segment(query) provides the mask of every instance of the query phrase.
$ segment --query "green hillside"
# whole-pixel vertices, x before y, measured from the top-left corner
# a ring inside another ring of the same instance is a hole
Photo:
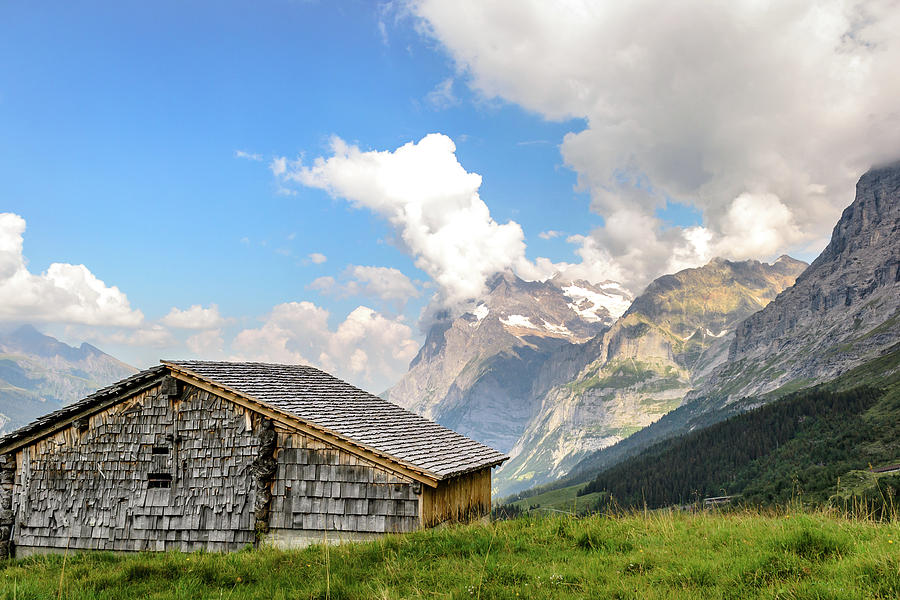
[[[638,453],[613,464],[588,481],[575,478],[513,500],[519,509],[571,510],[574,505],[580,511],[603,509],[611,505],[652,507],[688,503],[707,496],[741,495],[741,502],[756,504],[784,503],[799,493],[805,501],[817,504],[849,502],[855,496],[882,498],[882,488],[900,489],[895,481],[867,474],[869,467],[900,463],[900,349],[896,345],[890,352],[830,382],[799,392],[787,393],[784,397],[754,410],[700,428],[689,434],[665,439]],[[731,410],[762,403],[757,399],[745,399]],[[789,390],[778,390],[773,397]]]
[[[894,599],[900,596],[900,524],[847,520],[824,514],[739,512],[735,513],[654,513],[615,517],[523,519],[424,531],[363,543],[328,547],[320,545],[297,551],[251,550],[231,554],[177,553],[115,555],[108,553],[44,556],[0,563],[0,597],[17,600],[63,598],[72,600],[149,598],[154,599],[356,599],[433,598],[456,599],[592,598],[643,599]]]
[[[870,434],[878,425],[870,422],[865,415],[884,394],[874,388],[861,387],[845,392],[820,391],[800,393],[692,434],[657,444],[640,455],[605,471],[583,488],[579,493],[605,492],[604,503],[608,505],[641,506],[646,502],[649,508],[694,502],[708,496],[741,495],[744,502],[759,504],[788,503],[795,494],[802,493],[805,499],[822,503],[834,492],[838,477],[871,464],[889,463],[897,458],[896,452],[885,445],[883,436]]]

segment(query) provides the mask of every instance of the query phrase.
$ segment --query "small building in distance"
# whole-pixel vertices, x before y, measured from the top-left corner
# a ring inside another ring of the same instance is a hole
[[[406,532],[447,522],[469,521],[489,514],[491,505],[491,469],[507,459],[506,455],[308,366],[194,361],[164,361],[159,365],[136,374],[0,438],[0,555],[19,555],[68,549],[226,551],[264,542],[288,548],[326,540],[361,540],[392,532]]]

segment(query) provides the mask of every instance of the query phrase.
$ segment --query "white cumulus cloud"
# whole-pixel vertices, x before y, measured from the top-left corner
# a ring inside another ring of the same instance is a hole
[[[211,329],[209,330],[201,331],[187,338],[185,344],[190,351],[197,355],[202,357],[207,360],[222,354],[224,345],[221,329]]]
[[[29,271],[23,252],[23,234],[26,228],[26,222],[21,216],[11,213],[0,213],[0,319],[128,327],[137,327],[144,321],[141,311],[131,309],[127,296],[114,286],[108,286],[83,265],[75,265],[64,263],[52,263],[44,273],[34,274]]]
[[[235,359],[311,365],[316,366],[361,387],[378,393],[391,385],[405,373],[409,362],[418,350],[418,343],[413,339],[410,327],[398,320],[389,319],[369,308],[359,305],[333,330],[328,325],[329,311],[306,301],[280,304],[274,307],[260,327],[241,331],[230,344]]]
[[[895,75],[900,59],[900,7],[895,0],[849,0],[711,3],[698,0],[674,3],[645,0],[621,3],[580,0],[465,0],[449,3],[438,0],[413,0],[409,6],[420,16],[423,30],[446,48],[470,86],[484,97],[505,99],[550,119],[583,118],[586,128],[566,135],[560,148],[564,161],[577,172],[580,186],[591,192],[593,209],[604,217],[606,224],[582,240],[582,255],[598,250],[636,285],[671,268],[672,261],[701,264],[713,251],[735,259],[824,243],[842,208],[851,202],[855,180],[870,166],[896,156],[900,134],[900,79]],[[666,228],[654,215],[670,198],[697,207],[704,215],[703,229]],[[625,224],[642,227],[625,233],[611,230]],[[771,223],[741,223],[752,214]]]
[[[325,190],[333,196],[346,199],[356,207],[370,210],[382,216],[392,225],[418,267],[427,273],[437,283],[440,304],[455,305],[483,293],[486,277],[525,260],[524,236],[521,227],[513,221],[500,225],[491,217],[488,207],[478,194],[482,176],[466,171],[456,159],[454,142],[444,134],[429,134],[416,143],[408,143],[393,151],[364,151],[337,138],[332,139],[332,156],[318,158],[310,165],[276,158],[271,167],[273,172],[283,180]]]
[[[786,245],[802,240],[804,236],[797,224],[793,213],[775,194],[756,194],[744,193],[733,200],[719,223],[723,236],[712,251],[717,255],[726,256],[742,259],[773,255]]]
[[[167,315],[160,319],[160,323],[169,327],[181,329],[194,329],[199,330],[220,328],[225,322],[225,319],[220,315],[217,304],[211,304],[207,309],[198,304],[184,310],[173,307]]]
[[[315,264],[324,264],[327,260],[327,256],[321,253],[315,252],[308,255],[308,260]]]

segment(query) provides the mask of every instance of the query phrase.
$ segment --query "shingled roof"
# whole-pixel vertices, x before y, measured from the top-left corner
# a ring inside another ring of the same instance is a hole
[[[270,406],[343,438],[393,457],[423,470],[440,480],[467,472],[497,465],[509,458],[500,452],[402,408],[395,404],[357,388],[325,372],[309,366],[254,363],[191,361],[161,361],[167,366],[217,384],[242,396]]]
[[[502,453],[347,383],[320,370],[307,366],[238,362],[162,361],[161,365],[146,370],[100,390],[82,400],[45,416],[1,438],[0,450],[45,431],[50,431],[80,414],[114,403],[124,392],[144,388],[169,372],[188,375],[295,418],[317,429],[422,471],[431,478],[441,480],[468,472],[498,465],[509,458]]]

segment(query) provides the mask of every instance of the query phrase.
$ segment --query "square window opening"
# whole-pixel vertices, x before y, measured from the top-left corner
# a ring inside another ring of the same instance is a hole
[[[167,473],[150,473],[148,476],[148,488],[152,489],[155,488],[171,488],[172,480],[171,474]]]
[[[152,449],[152,455],[169,455],[169,446],[153,446]]]

